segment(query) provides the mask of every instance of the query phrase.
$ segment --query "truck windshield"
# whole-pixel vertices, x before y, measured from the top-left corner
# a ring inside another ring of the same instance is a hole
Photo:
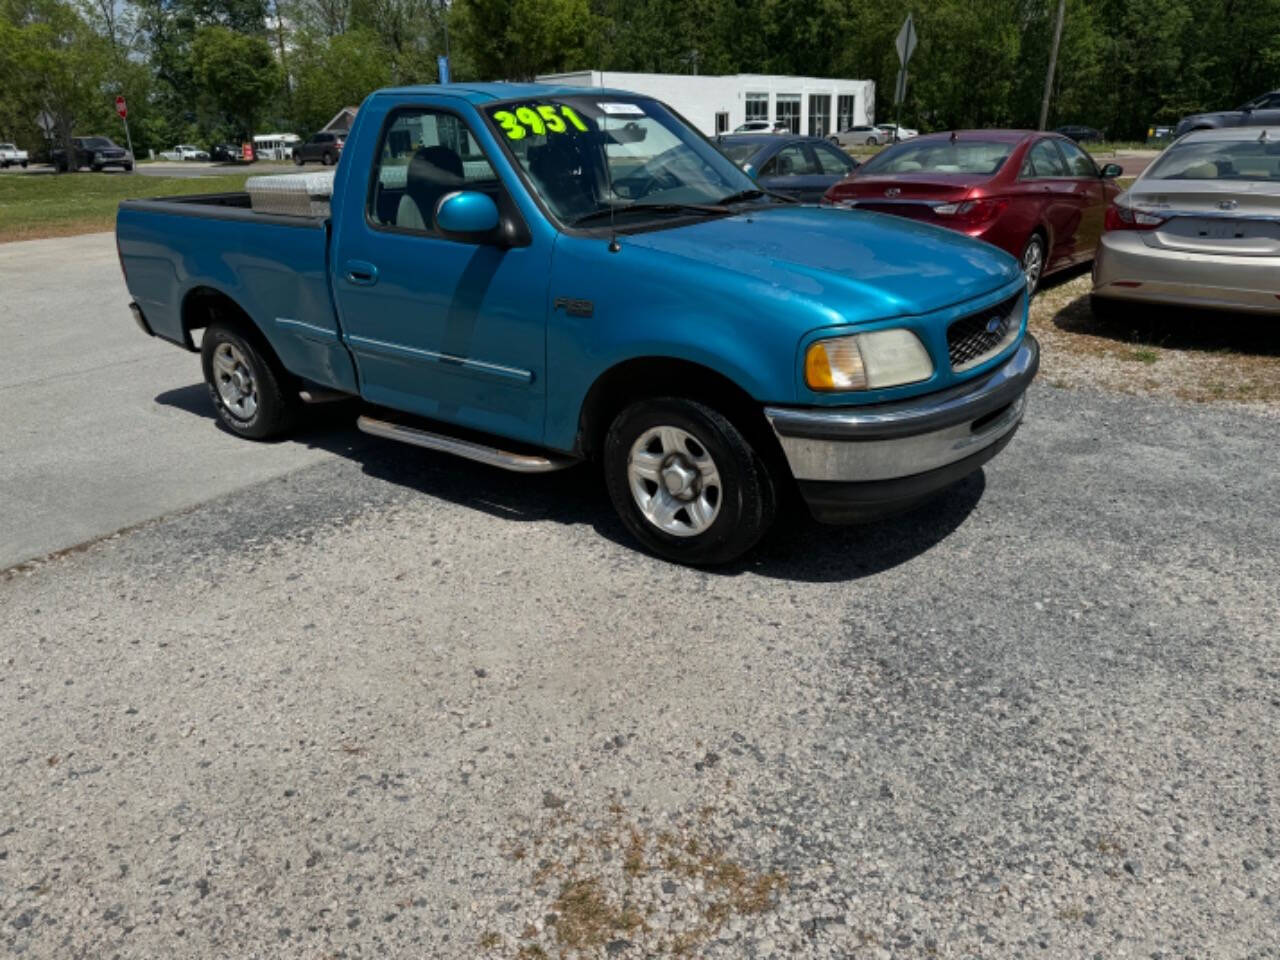
[[[83,146],[90,149],[99,149],[115,147],[116,146],[110,139],[102,137],[92,137],[83,139]]]
[[[699,204],[708,207],[742,194],[757,194],[754,181],[658,101],[603,93],[597,96],[554,97],[493,104],[484,110],[496,133],[553,216],[564,224],[596,219],[593,215],[612,208],[620,221],[635,226],[637,216],[649,220],[682,213],[710,215],[719,211],[695,209]]]

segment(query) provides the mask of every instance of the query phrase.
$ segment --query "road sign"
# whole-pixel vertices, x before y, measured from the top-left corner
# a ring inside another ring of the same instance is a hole
[[[905,101],[907,85],[907,70],[904,65],[898,72],[895,88],[894,103],[899,104]]]
[[[896,39],[896,47],[901,66],[905,67],[912,55],[917,45],[918,39],[912,15],[909,13]]]
[[[53,133],[55,126],[55,120],[53,116],[46,111],[41,111],[36,118],[36,123],[47,137]]]
[[[116,112],[120,116],[122,120],[127,118],[128,111],[126,101],[123,96],[116,96],[114,103]]]
[[[438,78],[438,82],[442,84],[446,84],[450,82],[450,70],[449,59],[447,55],[437,56]]]

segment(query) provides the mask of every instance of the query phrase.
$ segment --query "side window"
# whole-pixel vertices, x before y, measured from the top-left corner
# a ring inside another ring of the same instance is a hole
[[[847,155],[826,144],[813,144],[813,150],[822,173],[826,174],[843,176],[853,169],[853,162]]]
[[[1039,140],[1033,146],[1024,162],[1021,173],[1022,178],[1044,178],[1065,177],[1069,175],[1061,155],[1051,140]]]
[[[808,175],[819,172],[816,163],[804,148],[799,144],[791,144],[781,149],[766,165],[763,175],[774,176],[797,176]]]
[[[501,209],[504,205],[503,189],[490,162],[476,143],[464,121],[453,113],[421,108],[411,108],[394,112],[383,132],[371,179],[367,215],[368,222],[380,227],[422,234],[435,234],[434,213],[439,200],[450,192],[466,189],[489,193]]]
[[[1081,148],[1071,141],[1058,141],[1057,145],[1065,156],[1068,169],[1071,176],[1097,178],[1099,173],[1091,157]]]

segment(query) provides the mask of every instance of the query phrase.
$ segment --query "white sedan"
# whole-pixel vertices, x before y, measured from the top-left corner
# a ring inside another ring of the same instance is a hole
[[[161,152],[160,157],[165,160],[176,161],[188,161],[209,160],[209,154],[196,146],[187,144],[179,144],[169,151]]]

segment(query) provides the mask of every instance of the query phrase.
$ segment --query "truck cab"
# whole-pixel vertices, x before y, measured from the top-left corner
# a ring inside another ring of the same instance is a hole
[[[660,101],[622,92],[501,83],[379,90],[363,103],[333,175],[328,215],[290,216],[264,212],[245,194],[123,202],[116,231],[136,317],[143,330],[200,352],[212,403],[228,429],[254,439],[280,435],[296,422],[301,399],[352,396],[366,404],[359,423],[367,432],[529,473],[596,462],[623,523],[650,551],[683,563],[723,563],[748,551],[769,528],[781,499],[798,493],[821,521],[859,521],[909,507],[980,467],[1008,443],[1021,420],[1039,350],[1025,331],[1027,299],[1018,264],[1004,253],[950,232],[875,214],[806,205],[770,195]],[[315,190],[314,175],[298,174],[299,189]]]

